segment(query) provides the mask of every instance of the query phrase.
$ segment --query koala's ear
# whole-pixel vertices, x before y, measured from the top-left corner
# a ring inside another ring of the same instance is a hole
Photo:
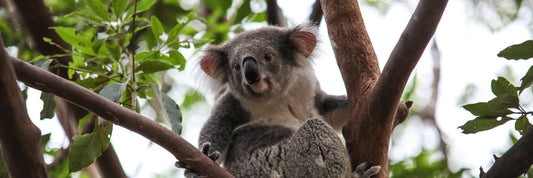
[[[219,77],[223,72],[223,67],[225,59],[224,54],[220,51],[211,49],[206,51],[204,56],[201,58],[200,62],[200,66],[201,68],[206,74],[215,79],[218,79]]]
[[[289,39],[294,46],[305,56],[308,57],[313,51],[316,45],[317,41],[317,40],[315,36],[312,32],[298,30],[294,32],[289,36]]]

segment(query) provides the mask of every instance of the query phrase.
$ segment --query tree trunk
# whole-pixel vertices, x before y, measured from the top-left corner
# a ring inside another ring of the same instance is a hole
[[[19,88],[15,79],[15,74],[12,66],[2,45],[2,49],[0,53],[0,99],[0,127],[0,142],[2,155],[7,167],[9,173],[12,177],[16,178],[33,177],[31,178],[47,177],[41,146],[41,131],[30,120],[26,110],[25,103]],[[2,42],[0,37],[0,44]]]

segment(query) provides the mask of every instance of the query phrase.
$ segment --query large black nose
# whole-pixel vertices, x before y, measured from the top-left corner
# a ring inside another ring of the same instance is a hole
[[[248,84],[253,84],[259,81],[260,79],[260,75],[258,69],[257,61],[252,57],[246,57],[243,62],[243,69],[246,80]]]

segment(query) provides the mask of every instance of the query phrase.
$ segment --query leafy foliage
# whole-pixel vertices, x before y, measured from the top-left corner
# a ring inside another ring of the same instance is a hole
[[[478,117],[473,120],[471,120],[459,128],[463,130],[463,133],[476,133],[481,131],[488,130],[503,124],[511,120],[515,120],[515,128],[519,133],[523,134],[527,128],[532,126],[528,119],[528,115],[533,114],[533,112],[525,110],[523,106],[521,106],[519,97],[526,88],[530,87],[533,83],[533,66],[531,66],[525,75],[521,79],[521,83],[518,87],[512,84],[504,77],[499,77],[491,82],[491,88],[493,93],[496,97],[486,102],[482,102],[464,105],[463,108]],[[508,59],[527,59],[533,57],[533,42],[529,40],[526,42],[508,47],[500,52],[498,56],[507,58]]]
[[[432,151],[424,150],[418,155],[414,157],[407,159],[401,161],[396,163],[389,163],[389,169],[391,173],[391,177],[395,178],[396,177],[400,178],[407,177],[421,177],[419,178],[429,177],[456,178],[463,177],[463,173],[469,170],[463,168],[456,172],[452,172],[448,167],[446,159],[437,159],[433,158],[436,152]]]

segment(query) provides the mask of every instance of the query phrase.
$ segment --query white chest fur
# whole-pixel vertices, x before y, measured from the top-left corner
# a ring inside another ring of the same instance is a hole
[[[300,127],[305,121],[311,118],[317,118],[321,117],[314,105],[314,100],[316,92],[317,83],[316,78],[313,73],[305,72],[297,72],[295,77],[297,80],[292,81],[290,86],[286,86],[287,91],[266,101],[261,101],[250,99],[240,99],[241,103],[245,110],[249,111],[251,115],[251,119],[250,122],[239,127],[247,125],[280,125],[296,129]]]

